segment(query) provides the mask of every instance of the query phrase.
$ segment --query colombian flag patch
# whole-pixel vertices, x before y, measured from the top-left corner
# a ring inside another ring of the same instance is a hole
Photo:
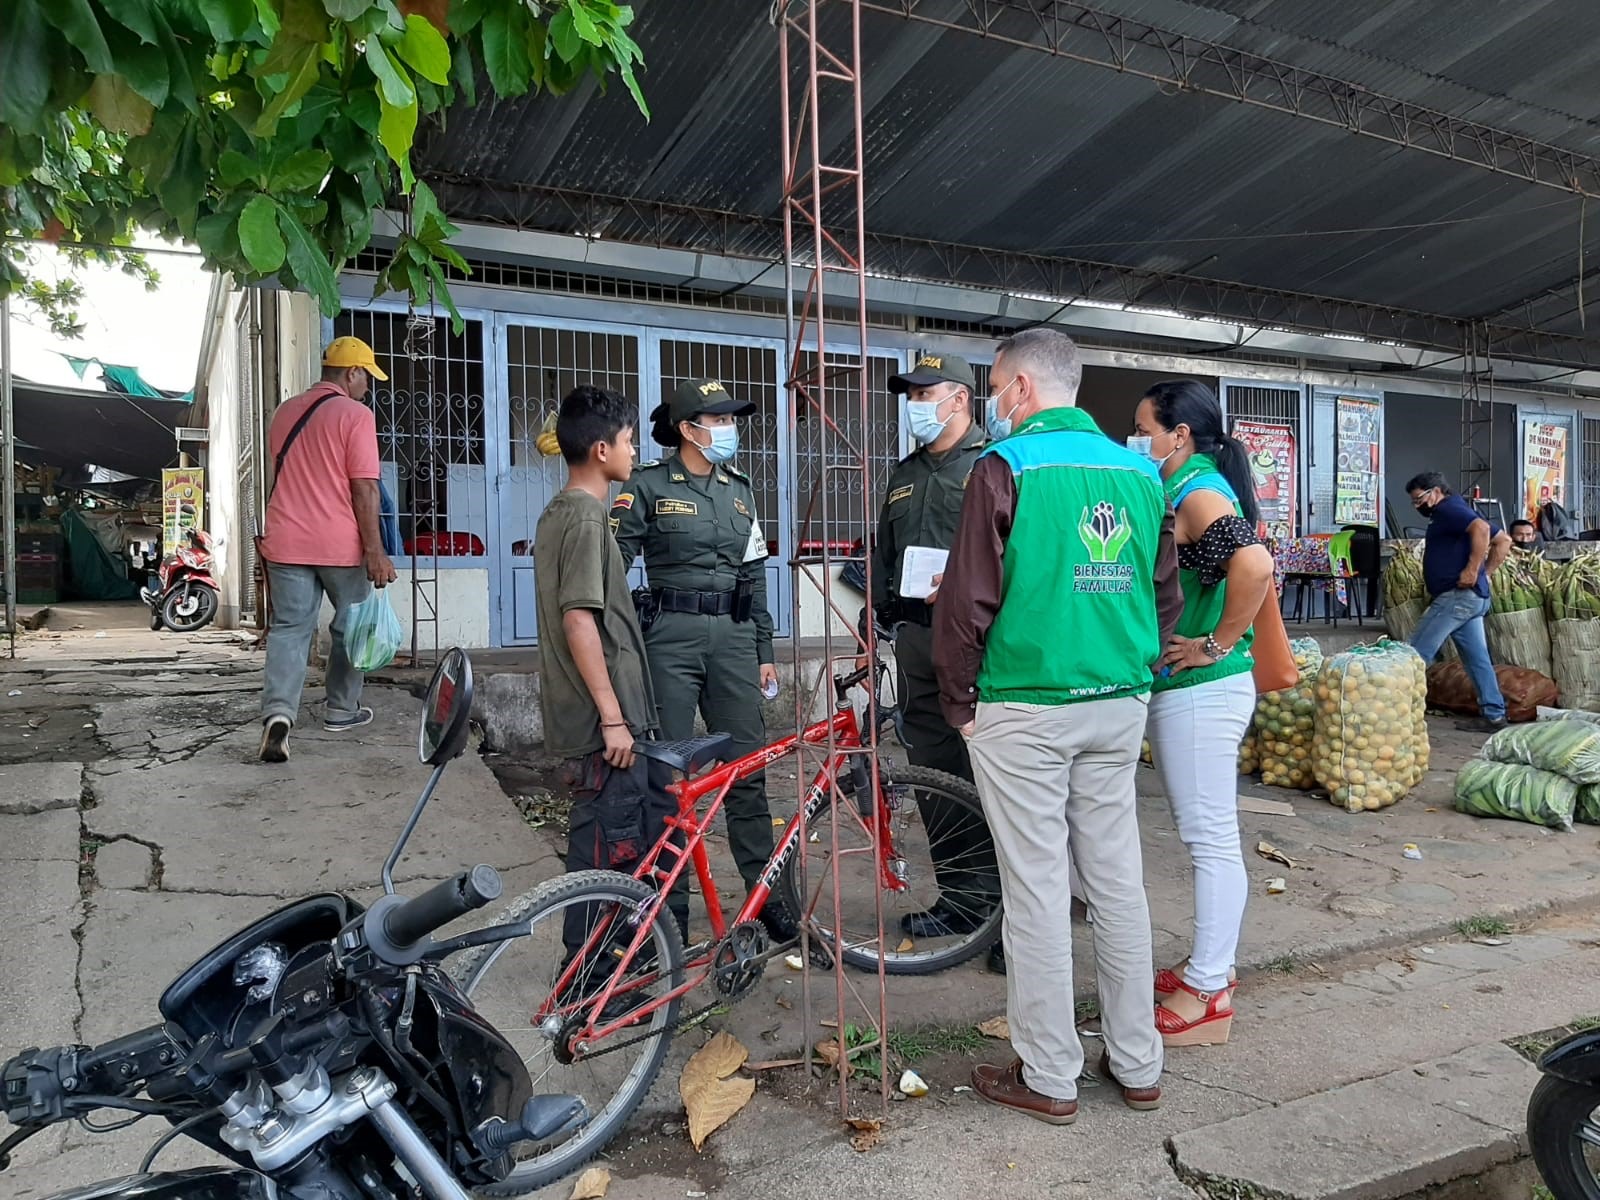
[[[625,492],[619,494],[613,502],[612,510],[631,510],[634,499],[634,494]]]

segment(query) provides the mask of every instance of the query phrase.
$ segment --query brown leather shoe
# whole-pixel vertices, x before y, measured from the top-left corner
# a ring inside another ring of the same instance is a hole
[[[1099,1062],[1098,1070],[1101,1076],[1119,1088],[1125,1103],[1132,1110],[1147,1111],[1159,1108],[1161,1101],[1161,1089],[1158,1084],[1149,1087],[1133,1088],[1122,1085],[1116,1078],[1111,1069],[1108,1052],[1103,1052]]]
[[[1029,1088],[1022,1080],[1022,1060],[1018,1058],[1006,1067],[980,1063],[972,1069],[971,1078],[973,1089],[980,1097],[994,1104],[1014,1110],[1040,1121],[1055,1125],[1070,1125],[1077,1119],[1078,1101],[1051,1098]]]

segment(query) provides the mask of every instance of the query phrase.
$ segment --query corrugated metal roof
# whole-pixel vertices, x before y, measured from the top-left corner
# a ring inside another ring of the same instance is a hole
[[[1191,92],[1173,95],[1149,80],[872,12],[864,17],[867,224],[876,233],[1187,274],[1256,287],[1329,296],[1463,319],[1493,314],[1576,278],[1581,198],[1286,114]],[[643,83],[654,117],[643,123],[622,88],[537,97],[457,112],[423,144],[424,172],[774,218],[778,214],[780,146],[777,41],[764,5],[744,0],[639,3],[635,34],[649,62]],[[1600,39],[1600,6],[1581,0],[1341,0],[1097,0],[1103,10],[1348,80],[1370,90],[1571,149],[1600,153],[1600,90],[1591,82],[1593,47]],[[779,249],[771,226],[720,228],[681,210],[645,216],[607,209],[591,229],[566,205],[530,196],[489,198],[459,186],[449,191],[452,212],[467,218],[767,257]],[[1574,333],[1582,328],[1570,300],[1545,305],[1542,327]],[[949,269],[933,253],[898,265],[910,275]],[[849,134],[839,121],[822,132],[831,147]]]

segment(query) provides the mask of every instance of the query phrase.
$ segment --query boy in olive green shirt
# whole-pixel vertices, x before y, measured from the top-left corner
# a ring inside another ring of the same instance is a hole
[[[548,504],[537,525],[534,547],[542,710],[547,750],[562,759],[561,776],[573,798],[566,866],[569,871],[598,868],[630,872],[658,839],[677,804],[665,790],[669,772],[634,752],[635,740],[652,740],[657,730],[656,706],[625,565],[607,522],[610,484],[627,480],[633,469],[633,402],[616,393],[586,385],[576,388],[561,403],[556,432],[568,470],[568,486]],[[583,907],[570,908],[563,937],[570,955],[585,941]],[[668,903],[687,939],[687,892],[680,885]]]

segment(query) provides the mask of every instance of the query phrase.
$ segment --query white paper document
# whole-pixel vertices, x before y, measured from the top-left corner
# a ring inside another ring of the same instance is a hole
[[[944,572],[948,556],[947,550],[918,546],[910,546],[905,551],[902,562],[902,571],[898,591],[902,599],[926,599],[934,590],[933,577]]]

